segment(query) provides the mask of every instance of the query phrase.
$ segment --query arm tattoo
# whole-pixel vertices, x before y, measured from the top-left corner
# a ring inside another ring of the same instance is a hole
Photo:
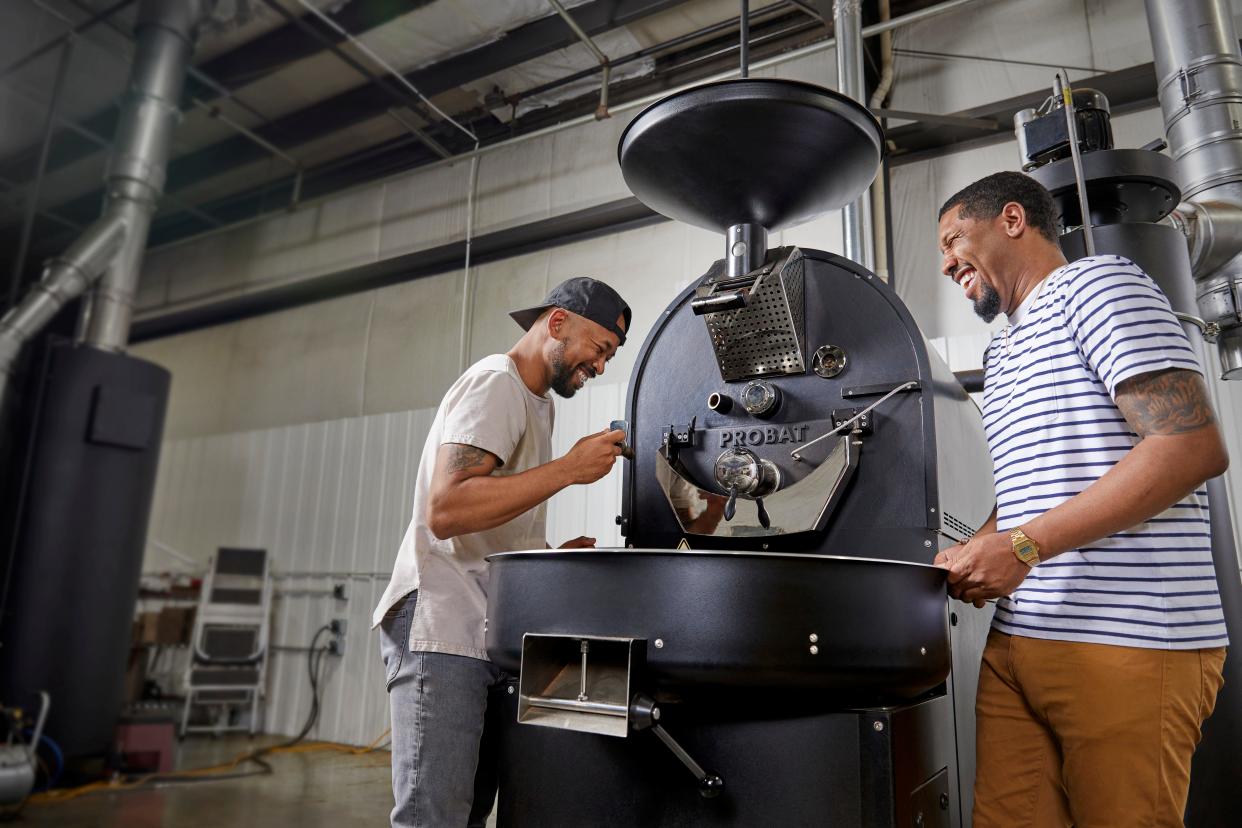
[[[456,472],[477,467],[485,462],[488,452],[474,446],[463,444],[452,444],[449,453],[447,466],[449,472]]]
[[[1191,431],[1216,422],[1202,378],[1195,372],[1182,369],[1170,369],[1141,375],[1126,380],[1118,385],[1117,404],[1130,426],[1141,438],[1151,435],[1172,435]]]

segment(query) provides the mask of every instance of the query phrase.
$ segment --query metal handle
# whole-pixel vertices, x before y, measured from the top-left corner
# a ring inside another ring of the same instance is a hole
[[[631,727],[635,730],[650,729],[697,780],[700,795],[705,798],[714,798],[720,794],[724,786],[722,778],[703,769],[658,722],[660,718],[660,710],[652,698],[642,694],[636,694],[631,701],[630,709]]]
[[[723,516],[726,521],[731,521],[735,514],[736,510],[736,502],[739,488],[735,485],[729,488],[729,495],[723,510]]]
[[[691,309],[693,314],[698,315],[722,311],[741,309],[747,307],[749,303],[750,291],[744,288],[731,291],[719,293],[693,299],[690,304]]]

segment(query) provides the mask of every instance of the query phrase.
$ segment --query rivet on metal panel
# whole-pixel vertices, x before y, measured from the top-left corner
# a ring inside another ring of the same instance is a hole
[[[809,650],[810,654],[814,655],[818,654],[819,650],[818,645],[810,645]]]
[[[817,643],[818,639],[818,635],[815,633],[811,633],[809,636],[809,641],[812,643]]]
[[[924,541],[924,546],[927,547],[931,547],[933,542],[929,539],[928,539]]]
[[[929,512],[934,514],[937,511],[935,507],[932,507],[928,510],[931,511]]]
[[[927,650],[926,647],[920,647],[920,654],[925,656],[927,654]]]
[[[509,684],[507,688],[507,693],[511,695],[515,693],[515,689],[513,685]]]
[[[662,649],[664,646],[664,641],[658,637],[654,642],[654,646],[658,649]]]
[[[873,724],[873,729],[877,732],[882,732],[884,729],[884,723],[881,721],[875,721]]]

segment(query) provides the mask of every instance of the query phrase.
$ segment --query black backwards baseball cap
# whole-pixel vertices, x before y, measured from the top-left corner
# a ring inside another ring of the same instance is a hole
[[[626,332],[630,328],[631,312],[630,308],[615,290],[604,282],[588,277],[576,277],[567,280],[553,288],[541,304],[528,308],[513,311],[509,314],[524,330],[528,330],[548,308],[558,307],[595,322],[619,337],[619,345],[625,344]],[[617,321],[620,316],[624,318],[625,330],[618,326]]]

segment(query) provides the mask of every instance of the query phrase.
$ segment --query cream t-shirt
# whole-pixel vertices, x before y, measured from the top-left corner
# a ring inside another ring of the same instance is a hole
[[[427,507],[438,449],[445,442],[476,446],[496,456],[501,463],[493,475],[516,474],[551,461],[554,406],[550,397],[533,394],[523,382],[513,361],[505,354],[495,354],[482,359],[467,370],[448,391],[437,412],[421,456],[415,486],[412,517],[398,551],[393,576],[372,618],[377,627],[388,610],[416,588],[419,592],[410,634],[409,649],[487,659],[484,644],[484,624],[488,586],[487,556],[499,552],[546,548],[546,503],[542,503],[497,528],[444,540],[437,539],[427,526]]]

